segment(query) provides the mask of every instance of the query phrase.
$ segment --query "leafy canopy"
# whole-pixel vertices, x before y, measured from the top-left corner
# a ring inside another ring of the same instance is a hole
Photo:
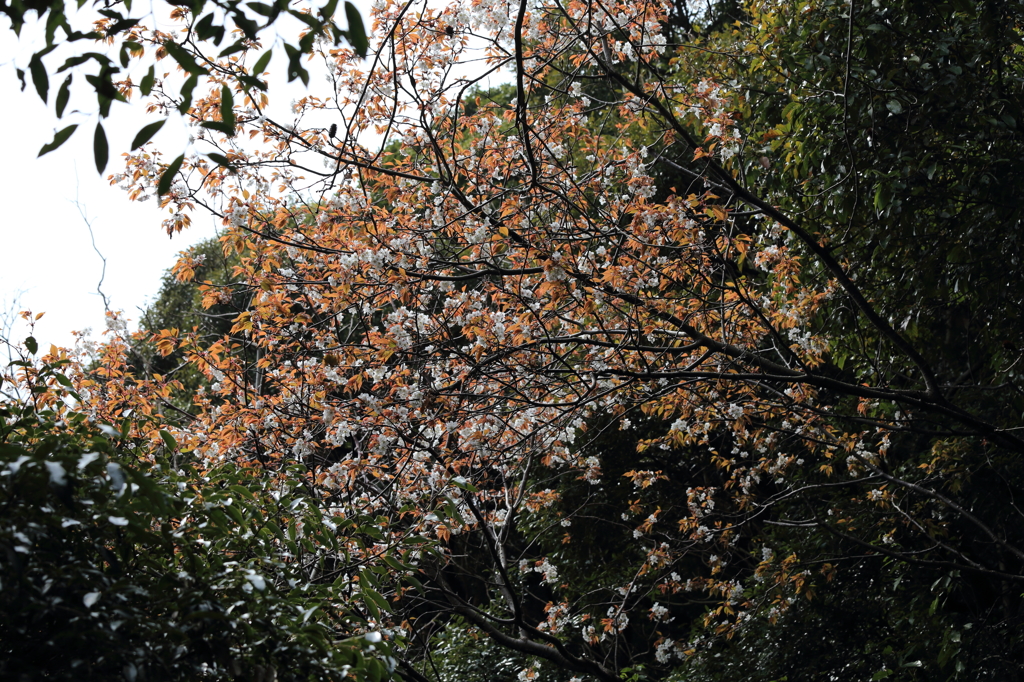
[[[1021,9],[1006,2],[725,2],[696,9],[689,4],[509,1],[402,3],[382,1],[372,11],[371,59],[360,63],[347,48],[312,44],[327,73],[325,88],[295,102],[288,120],[269,118],[261,100],[236,108],[231,92],[217,84],[191,103],[197,136],[218,147],[231,169],[195,157],[166,164],[144,147],[115,178],[133,197],[161,193],[169,232],[183,228],[196,210],[222,219],[221,252],[235,263],[232,288],[197,282],[206,307],[247,300],[228,332],[213,339],[202,328],[155,330],[148,342],[202,374],[185,420],[165,416],[166,378],[130,371],[122,339],[108,345],[90,381],[90,408],[108,422],[127,409],[155,416],[200,469],[231,461],[269,477],[295,477],[326,516],[372,518],[374,524],[314,550],[347,586],[343,603],[391,640],[401,675],[417,680],[479,674],[478,659],[519,678],[773,679],[817,669],[842,679],[1005,677],[1018,668],[1024,545],[1015,505],[1022,489],[1020,202]],[[194,253],[175,267],[181,284],[201,272]],[[810,663],[777,647],[787,636],[807,646]],[[153,90],[153,107],[178,106],[174,98]],[[451,653],[450,666],[432,661],[433,646]],[[490,74],[504,74],[509,84],[488,89]],[[209,61],[230,72],[235,55]],[[410,550],[424,538],[436,551]]]

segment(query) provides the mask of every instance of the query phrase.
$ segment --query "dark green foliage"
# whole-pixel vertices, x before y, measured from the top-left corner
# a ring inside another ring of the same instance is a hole
[[[234,268],[237,264],[237,256],[225,256],[219,239],[211,238],[198,244],[190,249],[189,256],[197,265],[192,281],[179,281],[171,271],[165,273],[157,297],[145,310],[140,321],[140,331],[151,334],[167,329],[176,329],[184,333],[195,332],[204,346],[229,335],[235,319],[248,305],[249,293],[235,284]],[[184,353],[179,350],[167,356],[162,356],[151,342],[143,341],[133,345],[132,361],[136,372],[141,376],[160,375],[166,379],[176,379],[182,382],[183,392],[175,397],[175,406],[188,411],[195,391],[205,383],[205,378],[194,365],[186,361]],[[219,293],[218,301],[208,308],[203,307],[204,292],[201,285],[211,287]]]
[[[671,679],[690,682],[743,679],[758,682],[781,680],[830,679],[840,681],[885,679],[892,680],[1017,680],[1024,665],[1019,648],[1010,644],[1019,638],[1013,631],[1017,616],[1000,605],[982,612],[970,608],[972,581],[959,574],[911,570],[877,558],[861,557],[845,562],[828,586],[823,584],[819,599],[798,601],[774,624],[758,620],[736,639],[718,642],[680,669]]]
[[[148,443],[125,438],[130,425],[96,425],[87,414],[64,405],[77,395],[57,385],[69,383],[59,364],[27,369],[34,376],[19,387],[26,399],[0,402],[0,621],[0,678],[15,680],[179,680],[212,679],[335,680],[349,674],[379,680],[385,665],[363,655],[364,638],[344,638],[358,622],[331,610],[333,585],[310,583],[303,559],[313,544],[336,545],[315,504],[309,504],[296,471],[279,481],[231,464],[201,473],[191,469],[172,470]],[[172,435],[162,432],[164,450],[176,448]],[[304,535],[297,540],[295,526],[301,522]]]
[[[919,349],[937,374],[949,383],[982,383],[1009,360],[1004,342],[1017,336],[1022,323],[1022,212],[1017,197],[1024,175],[1024,144],[1020,132],[1023,69],[1019,54],[1019,28],[1024,10],[1015,2],[926,3],[909,0],[898,3],[857,3],[851,25],[845,2],[820,2],[813,13],[802,17],[797,5],[781,8],[774,28],[780,39],[763,54],[744,55],[728,66],[748,90],[748,136],[753,142],[775,135],[763,149],[752,149],[744,168],[746,180],[803,222],[862,277],[857,283],[886,319]],[[875,343],[879,336],[858,317],[838,308],[825,323],[844,357]],[[861,365],[850,369],[873,381],[890,367]],[[743,40],[766,41],[770,35],[741,33]],[[771,168],[766,172],[756,160],[762,151]],[[979,392],[971,397],[987,402],[989,394]]]
[[[1024,485],[1019,446],[1002,437],[1019,432],[1024,406],[1021,377],[1024,319],[1024,214],[1020,198],[1024,184],[1024,61],[1021,46],[1024,6],[1018,2],[823,2],[712,3],[705,14],[679,7],[673,22],[677,42],[691,44],[666,80],[686,91],[700,77],[727,84],[742,97],[743,150],[724,167],[739,185],[795,220],[848,271],[880,319],[872,322],[838,291],[810,325],[833,343],[821,377],[894,391],[927,390],[919,364],[932,373],[945,398],[931,407],[884,400],[859,415],[855,396],[823,388],[820,403],[839,429],[857,432],[873,418],[892,421],[897,411],[915,414],[893,430],[884,472],[909,484],[898,509],[862,502],[868,487],[852,480],[831,488],[811,465],[789,473],[785,482],[797,495],[760,481],[761,500],[773,500],[741,527],[729,568],[755,602],[775,590],[752,575],[760,559],[754,547],[771,546],[779,558],[796,554],[812,588],[783,612],[773,611],[767,598],[733,639],[718,638],[703,623],[700,593],[647,596],[668,608],[675,621],[658,625],[633,620],[618,649],[635,674],[677,680],[1015,680],[1024,677],[1023,561],[1012,549],[1024,546],[1019,504]],[[563,593],[582,613],[616,602],[598,586],[627,584],[641,551],[631,534],[641,519],[623,520],[618,513],[642,494],[623,475],[632,469],[660,470],[667,478],[643,494],[645,504],[662,510],[651,537],[685,515],[686,488],[723,484],[706,454],[695,452],[636,452],[636,442],[666,425],[644,425],[591,438],[580,452],[601,456],[602,485],[567,478],[545,482],[561,494],[546,528],[522,529],[524,536],[542,538],[528,550],[559,565]],[[693,152],[678,140],[652,163],[660,200],[668,194],[702,190],[701,176],[679,170]],[[655,664],[651,649],[659,635],[696,645],[688,663]],[[582,90],[595,101],[614,101],[620,93],[612,79],[586,73]],[[811,284],[834,276],[810,256],[800,281]],[[774,274],[732,265],[753,291]],[[746,234],[762,234],[766,226],[737,212],[736,227]],[[919,363],[894,345],[885,324],[921,355]],[[976,517],[980,526],[922,489],[939,493]],[[470,671],[475,660],[457,647],[458,670]],[[799,252],[798,240],[782,231],[777,244]],[[795,436],[777,446],[782,452],[802,448]],[[966,422],[946,417],[945,405],[956,405]],[[546,600],[543,586],[527,585],[537,603]],[[674,567],[685,576],[700,574],[701,565]],[[484,645],[481,660],[504,660]],[[724,518],[740,519],[739,510],[719,509]],[[984,432],[971,418],[999,427]],[[843,527],[829,514],[842,508]],[[890,545],[881,535],[895,526]]]

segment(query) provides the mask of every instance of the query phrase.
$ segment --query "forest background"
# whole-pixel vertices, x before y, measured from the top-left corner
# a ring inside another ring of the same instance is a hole
[[[28,11],[44,17],[44,43],[21,76],[61,117],[76,86],[96,103],[81,130],[63,128],[43,151],[57,150],[72,134],[91,136],[95,165],[132,198],[159,201],[167,235],[188,229],[195,216],[216,216],[222,233],[182,255],[133,335],[113,313],[104,344],[41,348],[35,338],[8,341],[16,359],[4,377],[0,603],[4,674],[30,679],[408,679],[417,680],[1018,679],[1022,673],[1020,630],[1024,553],[1018,504],[1022,481],[1020,139],[1023,5],[1009,0],[929,2],[562,3],[558,2],[376,3],[366,17],[337,1],[313,7],[221,1],[170,6],[170,28],[130,16],[131,4],[103,6],[104,20],[80,32],[60,5],[3,5],[15,27]],[[104,131],[126,99],[152,116],[118,162]],[[268,110],[271,49],[290,78],[310,88],[283,113]],[[148,140],[179,113],[194,131],[186,149],[157,150]],[[323,65],[326,85],[308,82],[310,58]],[[89,50],[46,62],[51,47]],[[285,15],[304,27],[271,35]]]

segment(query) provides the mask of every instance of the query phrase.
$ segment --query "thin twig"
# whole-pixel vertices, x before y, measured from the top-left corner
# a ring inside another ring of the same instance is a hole
[[[75,168],[76,184],[76,192],[74,200],[69,200],[78,210],[89,232],[92,246],[102,262],[101,276],[97,284],[97,292],[101,297],[103,301],[105,312],[110,314],[111,310],[109,297],[102,290],[107,264],[107,260],[97,247],[93,228],[84,206],[79,199],[79,184],[76,164]]]

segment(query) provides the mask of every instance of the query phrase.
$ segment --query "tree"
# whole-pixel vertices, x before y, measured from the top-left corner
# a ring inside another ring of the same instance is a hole
[[[296,101],[294,122],[234,114],[235,137],[216,140],[232,168],[183,161],[166,201],[175,230],[200,206],[224,219],[222,242],[252,300],[228,335],[212,344],[179,329],[154,336],[161,353],[183,352],[210,383],[195,399],[198,418],[171,431],[198,462],[240,461],[275,472],[296,463],[329,513],[373,515],[379,528],[373,541],[341,533],[338,541],[366,570],[350,571],[352,607],[386,627],[410,679],[440,677],[426,653],[452,622],[475,628],[459,647],[483,641],[568,675],[611,681],[624,675],[729,677],[744,661],[733,652],[757,649],[763,674],[795,674],[805,663],[761,646],[777,633],[831,637],[816,659],[838,676],[1018,676],[1020,585],[1024,578],[1024,543],[1014,501],[1021,491],[1020,291],[1019,134],[1021,8],[1004,2],[917,3],[723,3],[698,12],[687,5],[523,2],[428,7],[382,2],[373,11],[373,56],[365,66],[344,50],[321,49],[332,91]],[[98,412],[152,408],[159,382],[115,370],[93,392]],[[877,658],[831,667],[847,621],[876,619],[880,636],[860,643]],[[117,180],[137,194],[164,171],[144,149]],[[510,77],[516,94],[510,103],[462,68],[475,62]],[[216,88],[192,107],[197,124],[232,102]],[[425,536],[439,549],[390,564],[398,547]],[[115,346],[104,361],[121,368]],[[849,597],[867,585],[872,600]]]
[[[4,392],[0,407],[0,503],[4,511],[0,527],[0,673],[7,679],[173,680],[212,679],[297,680],[380,679],[389,665],[373,640],[359,635],[366,625],[333,607],[339,587],[326,581],[309,583],[311,564],[305,550],[328,535],[318,507],[308,506],[297,475],[270,479],[233,464],[198,471],[175,463],[177,446],[167,431],[132,437],[152,424],[126,415],[117,426],[95,422],[89,411],[71,405],[83,402],[65,371],[79,369],[59,350],[37,359],[35,340],[29,337],[12,373],[0,377]]]
[[[164,330],[184,330],[192,333],[205,342],[212,342],[229,334],[235,317],[246,309],[250,295],[243,289],[235,290],[234,271],[238,259],[225,257],[218,239],[210,239],[199,243],[182,256],[182,262],[189,264],[190,271],[189,282],[180,282],[172,271],[165,273],[160,290],[155,299],[142,314],[139,327],[149,335]],[[134,373],[146,376],[160,376],[165,381],[180,381],[182,388],[170,398],[173,409],[180,410],[179,417],[190,411],[192,398],[199,387],[205,383],[205,377],[179,352],[161,355],[153,344],[144,338],[129,345]],[[203,283],[202,291],[195,285],[196,280]]]

